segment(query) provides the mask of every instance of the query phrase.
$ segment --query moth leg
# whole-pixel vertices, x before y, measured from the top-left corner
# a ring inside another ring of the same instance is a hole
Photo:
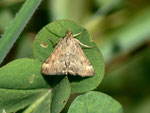
[[[82,46],[88,48],[94,48],[94,46],[89,46],[84,44],[79,41],[80,40],[74,39]]]
[[[93,48],[95,46],[89,46],[82,43],[77,39],[74,39],[82,46],[88,48]],[[82,34],[84,32],[79,32],[81,33],[74,34],[73,37],[76,37]]]
[[[74,34],[73,37],[76,37],[82,34],[82,32],[76,34]]]
[[[55,45],[57,45],[61,40],[62,42],[63,38],[59,38],[56,42]]]
[[[47,39],[51,42],[52,46],[54,46],[54,41],[50,38]]]
[[[62,40],[63,40],[63,38],[59,38],[55,43],[50,39],[49,40],[52,44],[53,48],[54,47]]]
[[[84,33],[85,32],[85,28],[84,30],[78,33],[73,35],[73,37],[76,37]]]

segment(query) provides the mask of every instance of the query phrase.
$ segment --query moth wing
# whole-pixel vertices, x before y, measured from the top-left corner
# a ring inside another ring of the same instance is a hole
[[[65,59],[65,49],[63,49],[63,44],[65,39],[64,39],[58,43],[56,47],[48,58],[42,66],[42,73],[46,75],[61,75],[66,74],[65,70],[66,70],[65,62],[64,57]]]
[[[73,75],[79,75],[83,77],[86,76],[94,76],[94,69],[90,62],[84,53],[78,42],[74,39],[72,39],[72,44],[70,46],[71,50],[70,51],[70,64],[67,70],[69,71],[67,72]]]

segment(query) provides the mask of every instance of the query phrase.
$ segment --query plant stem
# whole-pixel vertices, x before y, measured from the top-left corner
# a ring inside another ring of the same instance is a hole
[[[22,7],[16,16],[8,27],[0,40],[0,63],[2,63],[2,62],[13,45],[16,41],[22,31],[29,20],[35,11],[42,0],[27,0]]]

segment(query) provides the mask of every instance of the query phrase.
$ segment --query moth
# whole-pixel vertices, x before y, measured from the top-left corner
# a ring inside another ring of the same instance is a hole
[[[69,75],[67,74],[74,75],[78,75],[82,77],[90,76],[94,76],[94,69],[89,60],[88,59],[80,46],[80,43],[83,46],[87,47],[88,46],[83,44],[73,36],[71,31],[69,30],[68,30],[65,37],[59,42],[51,54],[42,66],[42,73],[46,75]]]

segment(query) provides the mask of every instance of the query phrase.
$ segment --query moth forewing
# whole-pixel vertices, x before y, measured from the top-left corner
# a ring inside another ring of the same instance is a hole
[[[73,36],[70,30],[68,30],[64,39],[59,42],[56,47],[48,58],[42,66],[42,73],[46,75],[62,75],[66,74],[77,75],[84,77],[89,76],[94,76],[94,69],[90,62],[84,53],[82,49],[79,44],[79,40],[78,42]]]

